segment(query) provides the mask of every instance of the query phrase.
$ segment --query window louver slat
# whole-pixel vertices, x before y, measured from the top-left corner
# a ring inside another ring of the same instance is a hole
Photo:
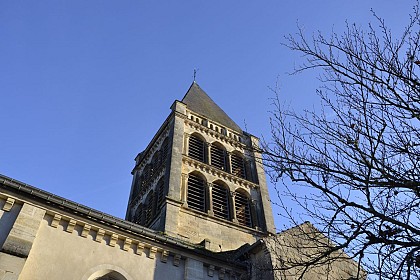
[[[145,210],[145,225],[149,225],[151,222],[153,218],[154,213],[153,212],[154,193],[152,192],[148,195],[147,200],[147,206]]]
[[[215,216],[221,218],[228,220],[230,219],[229,211],[228,190],[225,188],[216,184],[214,184],[214,186],[212,190],[213,210]]]
[[[141,225],[142,223],[142,218],[143,206],[141,203],[136,210],[134,220],[134,222]]]
[[[242,178],[246,178],[246,175],[244,162],[243,158],[237,155],[233,154],[232,154],[231,158],[232,174],[234,174],[234,175]]]
[[[244,195],[238,192],[235,196],[235,205],[236,217],[239,223],[240,224],[248,227],[252,227],[252,223],[250,210],[249,199]]]
[[[163,204],[164,198],[164,182],[162,178],[158,183],[157,188],[157,196],[158,196],[157,200],[157,204],[158,208]]]
[[[164,141],[163,140],[161,151],[162,149],[162,163],[164,163],[168,155],[169,151],[169,142],[167,137]]]
[[[211,146],[211,165],[217,168],[222,170],[226,170],[226,164],[225,155],[225,151],[215,146]]]
[[[191,135],[189,139],[189,146],[188,155],[193,158],[199,161],[204,162],[205,162],[205,148],[204,141],[193,135]]]
[[[198,177],[190,174],[188,180],[188,190],[187,199],[188,207],[197,210],[204,212],[205,212],[205,181]]]

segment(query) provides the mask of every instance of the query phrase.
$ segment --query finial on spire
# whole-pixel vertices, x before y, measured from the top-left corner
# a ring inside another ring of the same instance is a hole
[[[194,68],[193,81],[195,84],[196,80],[197,73],[199,69]]]

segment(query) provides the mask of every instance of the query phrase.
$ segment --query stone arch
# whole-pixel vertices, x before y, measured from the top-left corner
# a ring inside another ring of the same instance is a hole
[[[249,191],[249,190],[246,189],[242,187],[239,187],[235,189],[235,193],[241,193],[247,197],[249,199],[251,199],[251,195]]]
[[[134,280],[134,278],[129,275],[126,271],[119,267],[111,264],[102,264],[88,270],[82,278],[82,280]]]

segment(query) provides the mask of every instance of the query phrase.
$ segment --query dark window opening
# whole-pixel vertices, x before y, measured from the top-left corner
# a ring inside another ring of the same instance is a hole
[[[164,182],[163,177],[162,180],[161,178],[157,184],[156,190],[157,196],[157,208],[161,208],[159,207],[163,204],[165,196],[164,189]]]
[[[241,156],[236,154],[232,154],[231,157],[231,163],[232,171],[231,173],[236,176],[246,179],[246,173],[245,162],[244,160]]]
[[[225,150],[215,145],[212,145],[211,148],[211,165],[217,168],[222,170],[227,171],[226,164],[226,154]]]
[[[135,223],[142,225],[142,218],[143,210],[143,206],[141,203],[137,208],[135,212],[134,218],[133,221]]]
[[[161,150],[162,154],[162,163],[165,163],[167,157],[169,152],[169,142],[168,138],[165,138],[165,139],[162,144]]]
[[[213,211],[215,216],[223,219],[230,220],[229,201],[229,194],[228,189],[218,184],[214,184],[212,190]]]
[[[152,190],[148,195],[146,199],[146,203],[144,211],[145,211],[145,224],[146,226],[150,224],[151,223],[154,216],[154,193]]]
[[[189,144],[188,155],[192,158],[199,161],[204,162],[205,162],[205,144],[203,140],[194,135],[191,135],[189,138]]]
[[[237,192],[235,196],[235,205],[236,217],[240,225],[246,226],[248,227],[252,227],[252,222],[250,208],[250,202],[248,198],[243,194],[239,192]]]
[[[188,207],[196,210],[204,212],[206,211],[205,202],[205,197],[206,188],[205,186],[206,182],[202,179],[196,175],[190,174],[188,178],[188,186],[187,199]]]

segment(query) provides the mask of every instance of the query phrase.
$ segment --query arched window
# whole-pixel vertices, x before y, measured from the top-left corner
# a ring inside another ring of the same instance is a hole
[[[250,207],[250,200],[246,195],[241,192],[236,192],[235,197],[235,205],[236,217],[240,225],[246,226],[248,227],[252,227],[252,221]]]
[[[162,177],[158,182],[156,188],[156,193],[157,209],[161,208],[160,207],[163,203],[165,195],[164,188],[164,181]]]
[[[166,137],[162,144],[161,150],[162,156],[162,163],[165,163],[167,157],[169,152],[169,142],[168,137]]]
[[[144,223],[146,226],[149,225],[154,217],[154,192],[152,191],[150,191],[146,199],[145,205],[144,207],[145,217],[145,221]]]
[[[236,176],[246,179],[246,173],[245,162],[243,158],[240,154],[236,153],[232,153],[231,158],[231,166],[232,170],[231,173]]]
[[[150,176],[151,178],[151,164],[147,164],[144,168],[143,173],[144,174],[144,178],[146,181],[149,180]]]
[[[141,195],[143,195],[146,190],[146,187],[147,183],[145,179],[144,172],[140,177],[140,188],[139,190]]]
[[[143,204],[140,204],[137,208],[135,212],[134,218],[133,222],[138,224],[142,225],[143,206]]]
[[[132,199],[136,198],[139,193],[140,193],[141,185],[142,181],[141,183],[141,177],[139,172],[137,172],[135,177],[135,181],[133,189]]]
[[[189,157],[190,157],[201,162],[205,162],[205,144],[203,140],[194,134],[189,137],[189,144],[188,153]]]
[[[205,203],[206,199],[206,181],[200,176],[199,176],[195,174],[189,174],[188,178],[188,182],[187,201],[188,207],[199,211],[206,212],[206,207]]]
[[[228,188],[224,186],[221,182],[216,182],[214,184],[213,182],[212,195],[213,208],[214,216],[228,220],[230,220],[229,194],[229,192]]]
[[[227,166],[226,156],[226,152],[222,145],[218,144],[219,143],[215,143],[211,145],[210,154],[211,152],[211,165],[217,168],[222,170],[227,171],[226,165]]]
[[[158,151],[154,153],[151,164],[152,175],[156,174],[157,171],[160,165],[160,160],[159,151]]]

